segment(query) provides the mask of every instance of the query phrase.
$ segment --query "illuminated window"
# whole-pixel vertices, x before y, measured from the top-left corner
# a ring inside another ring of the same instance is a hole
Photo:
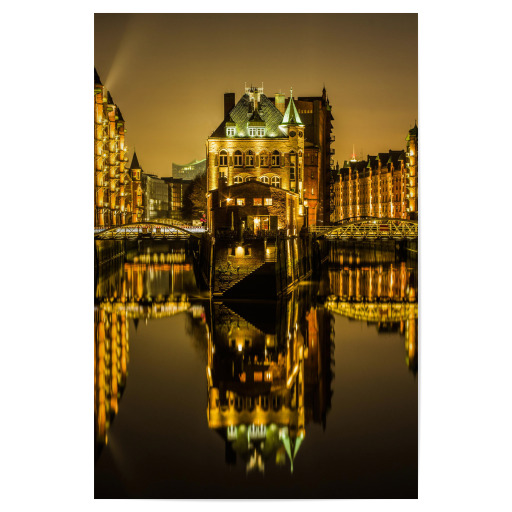
[[[220,152],[219,166],[227,166],[228,164],[228,156],[226,151],[224,150]]]
[[[265,132],[265,128],[263,127],[253,128],[255,127],[250,127],[249,130],[249,136],[264,136]]]
[[[234,177],[234,183],[236,184],[241,183],[243,182],[243,178],[240,176],[238,175]]]
[[[262,152],[260,155],[260,166],[263,167],[267,167],[268,165],[268,155],[266,152]]]
[[[226,134],[228,137],[231,136],[235,136],[236,132],[236,128],[234,127],[227,127],[226,130]]]
[[[269,178],[266,176],[262,176],[261,178],[260,176],[260,180],[263,184],[264,183],[268,184],[269,182]]]
[[[237,167],[241,167],[242,165],[242,155],[241,151],[237,150],[234,155],[234,166]]]
[[[237,198],[236,201],[237,206],[245,206],[245,198]]]
[[[272,205],[272,198],[264,198],[264,202],[265,206],[269,206]]]
[[[277,167],[281,166],[280,165],[280,155],[278,151],[276,149],[272,154],[272,166]]]
[[[254,166],[254,153],[250,150],[246,153],[245,160],[245,165],[250,167]]]
[[[253,201],[254,206],[262,206],[263,202],[262,204],[262,198],[254,198]]]
[[[245,182],[254,181],[257,179],[253,176],[246,176],[245,178]]]
[[[276,187],[280,187],[280,181],[281,181],[279,176],[273,176],[271,179],[271,186]]]

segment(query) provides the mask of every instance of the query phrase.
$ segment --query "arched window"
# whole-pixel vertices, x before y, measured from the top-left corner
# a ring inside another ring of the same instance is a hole
[[[271,179],[271,185],[274,187],[280,187],[280,184],[281,180],[279,176],[273,176]]]
[[[246,152],[245,159],[245,165],[248,167],[253,167],[254,165],[254,155],[253,151],[250,150]]]
[[[221,166],[227,166],[228,164],[228,155],[226,150],[222,150],[220,153],[219,164]]]
[[[234,155],[234,166],[237,167],[241,167],[242,165],[242,155],[241,151],[237,150]]]
[[[263,167],[268,167],[268,153],[264,151],[260,153],[260,166]]]
[[[256,179],[254,178],[256,177],[252,176],[249,175],[245,177],[245,182],[253,181]]]
[[[272,154],[272,162],[271,162],[273,167],[280,167],[280,154],[276,149]]]
[[[260,179],[261,182],[264,183],[268,184],[269,182],[269,178],[266,176],[261,176]]]
[[[236,184],[241,183],[243,182],[243,178],[239,175],[238,175],[234,177],[234,183]]]

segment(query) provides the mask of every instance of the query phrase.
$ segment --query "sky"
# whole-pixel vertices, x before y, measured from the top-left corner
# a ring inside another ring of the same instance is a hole
[[[332,107],[335,160],[341,163],[351,157],[353,145],[357,157],[405,148],[405,138],[418,116],[418,33],[417,14],[94,14],[94,63],[102,82],[109,90],[125,119],[130,157],[134,148],[144,172],[170,177],[172,163],[184,164],[205,157],[207,138],[223,120],[224,92],[235,92],[237,102],[244,92],[245,83],[264,87],[264,93],[270,97],[281,91],[288,95],[292,86],[294,96],[321,96],[324,84]]]

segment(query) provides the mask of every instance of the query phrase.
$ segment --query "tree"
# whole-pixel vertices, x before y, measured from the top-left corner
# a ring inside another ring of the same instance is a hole
[[[185,191],[183,201],[182,215],[184,219],[199,219],[205,215],[206,215],[207,205],[206,194],[207,190],[206,179],[206,172],[205,172],[195,177]]]

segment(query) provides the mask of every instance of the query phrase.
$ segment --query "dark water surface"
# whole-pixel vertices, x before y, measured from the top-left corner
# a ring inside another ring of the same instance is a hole
[[[126,253],[125,257],[102,267],[96,283],[95,312],[95,497],[201,498],[417,498],[417,392],[417,265],[406,255],[360,248],[332,248],[320,280],[301,283],[287,298],[277,302],[212,301],[196,287],[192,257],[184,250],[156,246]]]

